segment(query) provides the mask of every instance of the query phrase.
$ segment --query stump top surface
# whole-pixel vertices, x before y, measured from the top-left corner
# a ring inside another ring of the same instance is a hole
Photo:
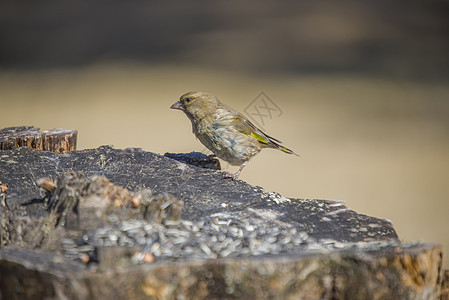
[[[191,166],[157,154],[136,149],[119,150],[108,147],[68,152],[61,154],[26,148],[19,148],[0,152],[0,180],[9,184],[8,199],[9,206],[43,198],[43,191],[37,187],[36,180],[43,177],[55,179],[64,172],[71,171],[82,172],[88,177],[95,175],[104,175],[113,183],[133,191],[149,188],[159,193],[172,193],[185,203],[182,218],[189,220],[200,220],[205,217],[215,216],[222,218],[230,217],[242,219],[249,218],[257,218],[262,222],[272,222],[292,226],[316,239],[330,239],[342,242],[377,241],[398,241],[397,235],[390,221],[359,214],[346,207],[342,202],[316,199],[294,199],[286,198],[274,192],[267,191],[260,187],[256,187],[239,180],[235,181],[224,179],[221,172]],[[34,205],[27,206],[30,214],[39,214],[39,209],[33,210]]]

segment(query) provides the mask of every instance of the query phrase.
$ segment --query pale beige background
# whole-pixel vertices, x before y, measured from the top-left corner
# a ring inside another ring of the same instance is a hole
[[[220,71],[183,65],[149,65],[124,63],[101,63],[82,68],[50,71],[0,71],[1,108],[0,127],[31,125],[45,129],[59,127],[79,130],[78,149],[85,149],[111,144],[118,148],[135,147],[158,153],[204,151],[204,148],[191,132],[190,121],[179,111],[169,110],[170,105],[187,91],[200,90],[215,94],[224,102],[241,111],[263,90],[284,113],[280,116],[266,119],[264,129],[300,155],[296,157],[272,150],[265,150],[250,162],[241,175],[242,180],[280,193],[288,197],[345,200],[348,206],[360,213],[391,220],[403,241],[420,241],[441,243],[449,254],[448,218],[449,204],[449,86],[443,83],[422,81],[385,79],[379,77],[336,73],[332,75],[279,75],[261,72],[245,73]]]

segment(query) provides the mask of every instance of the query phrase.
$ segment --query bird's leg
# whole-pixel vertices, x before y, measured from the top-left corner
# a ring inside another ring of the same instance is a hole
[[[246,165],[247,164],[243,164],[236,173],[231,173],[225,172],[224,175],[225,178],[231,178],[233,180],[237,179],[239,176],[241,172]]]

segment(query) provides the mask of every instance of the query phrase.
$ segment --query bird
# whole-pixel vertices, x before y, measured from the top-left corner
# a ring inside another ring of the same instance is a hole
[[[298,155],[291,150],[282,145],[280,141],[266,134],[258,128],[245,116],[236,110],[224,104],[214,95],[204,92],[188,92],[180,97],[170,108],[180,110],[184,112],[191,122],[193,133],[203,145],[213,152],[213,155],[235,166],[239,166],[238,172],[232,173],[225,173],[225,177],[230,178],[234,180],[238,178],[243,169],[251,158],[258,154],[264,148],[269,148],[276,149],[288,154]]]

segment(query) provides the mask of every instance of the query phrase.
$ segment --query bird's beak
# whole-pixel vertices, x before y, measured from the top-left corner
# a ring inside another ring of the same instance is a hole
[[[181,102],[179,101],[175,102],[170,108],[172,109],[176,109],[184,111],[185,109]]]

